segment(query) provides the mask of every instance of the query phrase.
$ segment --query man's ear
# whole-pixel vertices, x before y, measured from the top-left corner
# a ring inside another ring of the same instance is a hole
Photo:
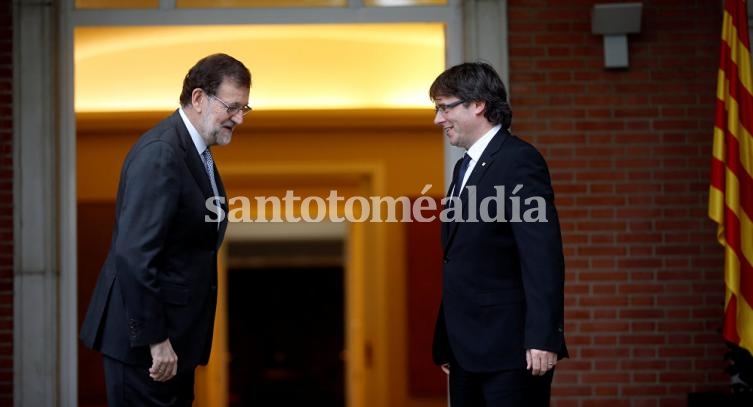
[[[199,88],[194,88],[191,94],[191,101],[192,107],[195,111],[200,112],[202,111],[202,107],[203,101],[206,96],[206,94],[203,90]]]
[[[474,114],[483,116],[485,111],[486,106],[486,102],[484,101],[473,101],[472,104]]]

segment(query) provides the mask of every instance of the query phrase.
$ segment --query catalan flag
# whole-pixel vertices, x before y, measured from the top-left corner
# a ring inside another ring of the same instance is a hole
[[[709,203],[709,215],[718,225],[718,240],[724,248],[724,280],[726,288],[723,328],[723,336],[726,340],[753,352],[753,134],[753,80],[746,4],[745,0],[725,0],[722,30],[720,61],[718,76]]]

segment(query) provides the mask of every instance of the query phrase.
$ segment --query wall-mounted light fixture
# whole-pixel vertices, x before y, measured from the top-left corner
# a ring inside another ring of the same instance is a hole
[[[605,68],[626,68],[629,66],[628,57],[628,49],[627,34],[640,32],[641,20],[642,3],[623,3],[597,4],[593,6],[591,18],[592,33],[595,34],[603,35],[604,57]]]

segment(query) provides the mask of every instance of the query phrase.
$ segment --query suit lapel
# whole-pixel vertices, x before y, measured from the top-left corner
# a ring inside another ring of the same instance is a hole
[[[179,141],[184,153],[186,164],[194,179],[199,186],[203,194],[205,201],[213,196],[213,193],[210,180],[206,170],[204,167],[204,162],[199,154],[183,121],[178,112],[176,111],[171,118],[175,127],[178,129]],[[218,229],[214,228],[218,233],[218,247],[222,240],[227,226],[227,215],[228,211],[227,200],[220,205],[226,216],[220,224]],[[225,190],[217,169],[215,164],[215,181],[217,185],[219,196],[225,197]]]
[[[201,189],[205,198],[210,198],[213,194],[210,182],[202,160],[179,113],[176,111],[171,117],[173,124],[178,130],[179,138],[179,142],[183,150],[186,163],[193,177]]]
[[[462,204],[461,208],[463,220],[468,218],[469,192],[468,186],[479,186],[484,176],[495,161],[496,155],[504,143],[508,138],[509,134],[506,130],[500,129],[495,135],[484,150],[475,165],[459,197]],[[446,252],[450,246],[459,227],[462,222],[443,222],[443,235],[444,251]],[[478,204],[479,200],[483,198],[477,196],[475,204]],[[458,166],[456,164],[456,172]]]

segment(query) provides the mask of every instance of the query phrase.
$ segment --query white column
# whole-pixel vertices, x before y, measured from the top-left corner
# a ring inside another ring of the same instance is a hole
[[[70,15],[75,0],[63,0],[57,2],[60,6],[57,13],[59,25],[55,45],[57,51],[55,57],[59,64],[54,80],[56,93],[58,121],[56,128],[59,160],[57,179],[58,183],[57,194],[59,200],[58,209],[58,228],[57,232],[59,253],[59,336],[58,360],[59,406],[78,406],[78,346],[77,241],[77,216],[76,135],[74,104],[74,57],[73,26]]]
[[[508,37],[507,10],[507,0],[466,0],[464,4],[464,21],[465,31],[464,42],[465,57],[466,61],[482,60],[492,65],[499,73],[509,91]]]
[[[55,84],[57,63],[55,42],[57,22],[54,1],[16,0],[13,7],[14,41],[13,51],[14,69],[13,111],[14,133],[14,263],[14,406],[55,406],[59,404],[58,369],[58,286],[57,215],[56,194],[58,186],[56,175],[57,151],[56,143],[57,115]]]
[[[461,62],[471,62],[482,60],[492,65],[498,72],[502,78],[509,93],[509,82],[507,4],[507,0],[464,0],[462,4],[462,10],[463,22],[454,26],[462,28],[462,42],[454,32],[448,32],[447,49],[447,67],[451,66]],[[451,182],[453,169],[456,162],[462,155],[463,151],[450,145],[445,137],[445,178],[446,188]],[[458,55],[459,49],[463,54]]]

